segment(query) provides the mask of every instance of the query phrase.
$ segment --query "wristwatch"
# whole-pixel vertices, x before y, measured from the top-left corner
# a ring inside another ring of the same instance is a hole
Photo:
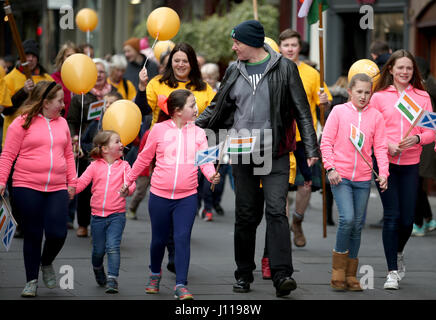
[[[337,170],[333,167],[329,169],[328,168],[327,173],[329,173],[334,170]]]

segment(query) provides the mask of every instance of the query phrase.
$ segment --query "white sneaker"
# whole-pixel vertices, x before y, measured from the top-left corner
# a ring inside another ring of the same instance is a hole
[[[34,280],[27,282],[21,294],[22,297],[35,297],[36,295],[38,285],[38,281],[39,280],[35,279]]]
[[[391,271],[388,273],[386,282],[384,284],[384,289],[393,290],[397,290],[399,289],[399,285],[400,277],[398,274],[398,271],[394,270],[396,271]]]
[[[400,278],[400,282],[405,276],[406,268],[404,261],[404,252],[401,252],[397,253],[397,260],[398,274]]]

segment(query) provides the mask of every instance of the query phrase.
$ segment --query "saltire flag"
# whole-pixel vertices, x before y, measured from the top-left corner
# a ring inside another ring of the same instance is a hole
[[[205,163],[214,162],[218,159],[220,152],[220,147],[221,147],[223,143],[221,143],[217,145],[209,148],[205,150],[201,150],[196,152],[195,162],[195,166],[199,166],[205,164]]]
[[[417,124],[417,126],[419,126],[428,129],[436,130],[436,113],[425,110],[424,110],[422,116]]]
[[[247,137],[245,138],[229,138],[229,142],[227,146],[226,147],[226,153],[231,154],[237,154],[252,153],[256,141],[256,137]]]
[[[98,117],[101,117],[103,113],[104,107],[105,109],[106,102],[105,100],[101,100],[90,104],[88,114],[88,120],[92,120]]]
[[[298,13],[298,18],[303,18],[307,16],[308,22],[310,25],[316,23],[319,19],[319,11],[318,6],[321,2],[322,6],[322,11],[324,11],[328,9],[328,4],[327,0],[304,0],[300,9]]]
[[[14,220],[9,217],[8,217],[5,228],[4,233],[2,236],[2,242],[7,251],[9,251],[16,229],[16,225],[14,221]]]
[[[400,113],[412,124],[417,120],[420,115],[422,109],[410,96],[409,97],[405,91],[401,96],[400,98],[397,102],[395,106]]]
[[[365,139],[365,135],[356,127],[352,124],[351,123],[350,140],[355,147],[360,153],[362,149]]]

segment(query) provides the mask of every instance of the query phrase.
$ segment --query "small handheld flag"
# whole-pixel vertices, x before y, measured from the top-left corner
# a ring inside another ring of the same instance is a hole
[[[395,106],[400,113],[412,124],[417,120],[420,115],[422,109],[410,96],[409,97],[405,91],[401,96],[400,98],[397,102]]]
[[[428,129],[436,130],[436,113],[427,111],[428,110],[424,110],[422,116],[417,124],[417,126],[422,127]]]
[[[199,166],[204,164],[207,163],[216,161],[218,159],[220,150],[220,146],[223,144],[221,142],[220,144],[209,148],[205,150],[203,150],[197,151],[195,159],[195,166]]]
[[[229,141],[228,146],[225,151],[226,153],[231,154],[237,154],[252,153],[256,141],[256,137],[248,137],[246,138],[229,138]]]
[[[350,139],[352,143],[359,152],[361,151],[364,144],[365,139],[365,135],[356,127],[352,124],[351,123],[351,128]]]
[[[106,102],[105,100],[101,100],[94,103],[90,104],[88,114],[88,120],[92,120],[98,117],[101,117],[103,113],[104,107],[105,109]]]

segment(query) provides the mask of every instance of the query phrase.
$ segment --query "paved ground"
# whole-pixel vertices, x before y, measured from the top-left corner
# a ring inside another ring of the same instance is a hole
[[[362,243],[360,253],[360,265],[369,265],[374,272],[373,288],[360,293],[332,291],[329,286],[331,263],[331,251],[335,241],[336,227],[328,227],[328,238],[322,238],[321,194],[314,193],[304,224],[304,228],[308,243],[305,248],[293,248],[293,255],[295,272],[293,276],[298,284],[298,289],[285,299],[277,298],[271,282],[261,279],[260,264],[264,243],[265,225],[263,221],[259,228],[256,255],[257,267],[251,293],[244,294],[232,293],[233,273],[234,269],[233,246],[234,197],[230,188],[226,188],[223,206],[226,212],[225,216],[217,216],[212,223],[196,219],[192,235],[191,263],[189,275],[189,288],[193,293],[197,301],[206,300],[216,300],[220,301],[237,300],[253,301],[260,300],[375,300],[436,299],[436,231],[424,237],[411,239],[406,248],[407,273],[399,291],[387,291],[382,289],[387,271],[382,244],[381,229],[368,228],[369,224],[377,222],[381,215],[381,204],[376,190],[372,192],[368,210],[367,223],[362,235]],[[54,264],[56,272],[64,265],[72,265],[74,272],[74,289],[64,290],[57,288],[51,290],[46,288],[41,279],[36,300],[91,300],[95,299],[132,300],[148,300],[152,301],[173,300],[174,275],[164,270],[160,295],[148,295],[144,292],[149,260],[150,226],[145,200],[139,208],[139,220],[135,221],[128,220],[123,239],[121,251],[122,258],[119,281],[120,291],[118,295],[108,295],[96,285],[91,268],[91,238],[76,238],[75,231],[70,230],[64,247]],[[22,239],[14,239],[10,252],[0,251],[0,300],[10,300],[21,299],[20,294],[25,282],[25,274],[22,253]],[[436,199],[431,198],[432,208],[436,207]],[[58,273],[58,281],[64,275]]]

